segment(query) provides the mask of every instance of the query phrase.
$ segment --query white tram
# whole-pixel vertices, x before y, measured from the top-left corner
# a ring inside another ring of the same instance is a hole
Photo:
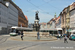
[[[34,29],[32,28],[20,27],[15,26],[11,27],[10,37],[11,36],[15,36],[19,34],[19,31],[32,31]]]

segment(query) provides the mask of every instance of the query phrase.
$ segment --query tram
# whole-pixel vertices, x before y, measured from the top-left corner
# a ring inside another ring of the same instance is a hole
[[[11,30],[9,34],[11,35],[9,36],[15,36],[19,34],[19,31],[32,31],[34,29],[32,28],[20,27],[14,26],[10,28],[12,29]]]

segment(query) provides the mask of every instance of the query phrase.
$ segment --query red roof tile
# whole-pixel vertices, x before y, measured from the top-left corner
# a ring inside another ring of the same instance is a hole
[[[28,19],[26,15],[25,16],[25,17],[28,22]]]

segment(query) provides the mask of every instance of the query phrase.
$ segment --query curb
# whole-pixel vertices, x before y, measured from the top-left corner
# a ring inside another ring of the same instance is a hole
[[[26,40],[16,39],[11,37],[10,39],[20,41],[52,41],[59,40],[57,38],[53,37],[55,39],[49,40]]]

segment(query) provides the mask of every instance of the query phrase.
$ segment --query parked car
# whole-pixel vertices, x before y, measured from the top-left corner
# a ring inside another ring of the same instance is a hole
[[[75,40],[75,35],[70,35],[69,40]]]
[[[67,36],[69,39],[70,34],[63,34],[63,37]]]

